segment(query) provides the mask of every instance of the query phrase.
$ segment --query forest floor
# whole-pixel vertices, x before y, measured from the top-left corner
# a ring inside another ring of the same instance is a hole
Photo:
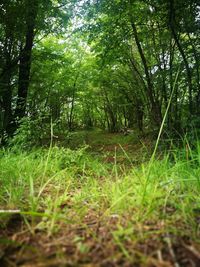
[[[165,267],[200,266],[200,145],[193,150],[188,146],[177,149],[171,145],[166,154],[160,146],[156,159],[150,160],[154,145],[149,137],[140,139],[137,135],[110,134],[99,131],[83,131],[71,134],[70,138],[59,137],[55,145],[45,148],[38,148],[27,152],[16,150],[2,151],[0,157],[0,266],[46,267],[61,266],[82,266],[86,267],[99,266],[128,266]]]

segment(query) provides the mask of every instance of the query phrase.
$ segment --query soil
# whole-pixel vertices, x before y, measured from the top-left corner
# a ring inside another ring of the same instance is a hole
[[[0,231],[0,266],[42,267],[73,266],[95,267],[120,266],[129,267],[133,266],[160,267],[196,267],[200,266],[200,244],[191,240],[188,235],[180,237],[171,234],[167,234],[162,231],[163,225],[159,222],[149,222],[145,225],[133,225],[135,240],[130,237],[125,235],[123,245],[117,241],[114,234],[120,226],[125,227],[129,218],[123,218],[113,215],[109,217],[104,217],[100,214],[96,214],[94,211],[90,211],[85,217],[81,224],[60,224],[59,229],[52,235],[48,236],[45,231],[37,229],[32,233],[28,230],[23,218],[17,214],[10,218],[6,228]],[[141,232],[145,233],[150,233],[147,238],[140,238]]]

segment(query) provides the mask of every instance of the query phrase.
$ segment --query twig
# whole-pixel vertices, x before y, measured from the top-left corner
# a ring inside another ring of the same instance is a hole
[[[169,249],[170,254],[174,261],[174,266],[176,267],[180,267],[179,263],[177,261],[175,253],[172,246],[171,239],[168,237],[170,236],[166,237],[166,241]]]
[[[194,256],[200,260],[200,253],[194,246],[190,245],[191,246],[183,244],[184,247],[191,252]]]

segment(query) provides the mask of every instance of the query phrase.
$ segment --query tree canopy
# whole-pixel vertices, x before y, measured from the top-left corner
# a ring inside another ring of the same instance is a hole
[[[123,127],[136,128],[142,133],[149,129],[158,130],[161,124],[168,105],[170,104],[165,125],[166,131],[170,133],[174,132],[181,133],[193,127],[199,127],[200,104],[199,43],[199,25],[200,21],[198,1],[163,0],[159,1],[151,0],[124,0],[102,1],[86,0],[79,1],[47,0],[38,0],[8,1],[1,1],[0,22],[0,57],[1,61],[0,72],[0,114],[1,120],[0,129],[2,139],[13,135],[20,126],[20,121],[25,118],[32,122],[38,120],[46,125],[52,120],[57,126],[58,131],[66,131],[81,128],[99,127],[114,132],[120,131]]]

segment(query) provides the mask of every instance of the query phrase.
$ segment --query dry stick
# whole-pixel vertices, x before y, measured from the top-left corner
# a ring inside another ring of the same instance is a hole
[[[161,250],[159,250],[161,249],[157,250],[157,255],[159,262],[163,262],[163,259]]]
[[[173,249],[170,237],[168,236],[166,239],[167,244],[169,249],[170,254],[174,261],[174,266],[176,267],[180,267],[179,263],[177,261],[175,253]]]
[[[191,246],[183,244],[184,247],[191,252],[194,256],[200,260],[200,253],[194,246],[190,245]]]

